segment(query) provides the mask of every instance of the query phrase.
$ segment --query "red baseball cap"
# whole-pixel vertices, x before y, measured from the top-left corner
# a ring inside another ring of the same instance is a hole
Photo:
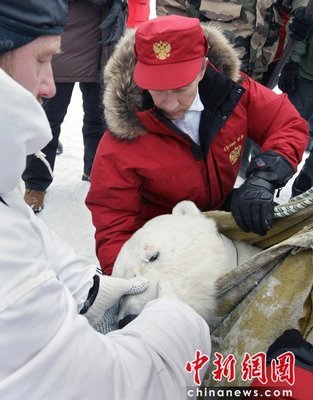
[[[135,33],[135,43],[134,47],[137,60],[134,71],[134,79],[137,85],[142,89],[155,90],[163,90],[174,89],[186,86],[194,80],[200,71],[203,60],[208,51],[208,44],[202,28],[198,19],[173,15],[163,16],[150,20],[144,22],[139,25]]]

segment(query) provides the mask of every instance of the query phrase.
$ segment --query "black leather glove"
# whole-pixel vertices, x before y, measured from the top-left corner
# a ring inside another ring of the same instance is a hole
[[[116,44],[124,33],[126,24],[126,14],[125,10],[127,6],[127,2],[122,0],[113,0],[113,3],[107,16],[100,25],[100,28],[102,37],[101,44],[104,46],[110,46]]]
[[[299,81],[299,64],[292,61],[291,61],[287,63],[286,63],[282,71],[278,81],[278,85],[279,89],[283,92],[288,94],[292,94],[298,89]]]
[[[261,178],[255,177],[250,177],[245,180],[245,182],[234,192],[231,205],[231,211],[234,218],[239,227],[244,231],[247,232],[251,231],[258,234],[263,235],[272,227],[274,215],[274,204],[273,199],[275,188],[272,184]]]
[[[309,16],[305,14],[305,7],[299,7],[290,21],[289,26],[290,34],[290,38],[291,38],[298,41],[303,41],[313,29],[313,16]]]
[[[231,212],[236,222],[241,229],[246,232],[250,231],[264,236],[268,230],[272,228],[274,216],[274,195],[275,189],[283,187],[295,172],[292,166],[285,158],[274,151],[267,151],[258,155],[251,160],[247,173],[248,178],[244,182],[238,189],[234,191],[231,203]]]

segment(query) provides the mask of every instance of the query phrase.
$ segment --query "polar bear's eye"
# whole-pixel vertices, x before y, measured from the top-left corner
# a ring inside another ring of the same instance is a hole
[[[150,255],[146,258],[145,257],[145,262],[150,263],[148,262],[153,262],[158,258],[159,254],[158,250],[157,252],[154,253]]]

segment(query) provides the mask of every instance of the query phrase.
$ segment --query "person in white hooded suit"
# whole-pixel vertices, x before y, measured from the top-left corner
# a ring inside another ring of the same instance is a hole
[[[209,328],[198,314],[178,299],[164,283],[159,284],[159,299],[150,302],[136,319],[124,328],[103,335],[92,327],[105,326],[121,296],[128,293],[135,294],[146,289],[148,282],[135,278],[127,280],[97,274],[96,267],[76,255],[71,247],[44,224],[25,203],[18,187],[21,175],[25,167],[27,155],[39,151],[51,138],[50,128],[44,112],[36,98],[46,95],[53,95],[54,87],[51,71],[51,50],[58,51],[60,39],[55,20],[51,26],[44,21],[41,29],[36,18],[48,18],[60,11],[59,27],[63,24],[66,16],[66,1],[54,0],[50,2],[17,0],[4,0],[1,5],[0,20],[0,118],[0,399],[21,400],[70,399],[89,399],[180,400],[187,397],[187,386],[194,386],[193,375],[185,371],[185,363],[193,360],[196,350],[209,355],[211,348]],[[34,24],[28,36],[24,34],[29,23]],[[18,35],[18,28],[23,25],[23,35]],[[10,25],[12,20],[15,24],[11,36]],[[200,372],[201,379],[205,371],[204,367]],[[13,19],[18,17],[22,20],[17,22]],[[2,57],[9,52],[11,57]],[[21,82],[26,89],[16,82]]]

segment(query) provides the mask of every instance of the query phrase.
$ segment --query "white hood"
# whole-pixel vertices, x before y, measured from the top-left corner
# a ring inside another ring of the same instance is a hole
[[[26,165],[26,156],[34,153],[43,148],[52,138],[50,126],[43,109],[34,96],[11,78],[0,68],[0,195],[4,194],[13,190],[18,184]]]

